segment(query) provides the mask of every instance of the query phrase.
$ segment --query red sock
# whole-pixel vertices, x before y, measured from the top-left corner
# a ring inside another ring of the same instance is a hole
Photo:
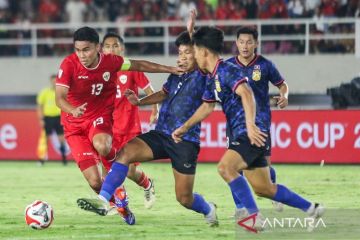
[[[137,182],[137,184],[145,189],[148,189],[150,187],[150,183],[149,178],[144,174],[146,173],[142,172],[140,177]]]
[[[113,147],[112,147],[108,155],[106,156],[105,157],[106,160],[109,161],[114,161],[116,156],[116,149]]]

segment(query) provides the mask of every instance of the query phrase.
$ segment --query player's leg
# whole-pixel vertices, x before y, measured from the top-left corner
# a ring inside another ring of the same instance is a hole
[[[271,182],[275,184],[276,182],[276,174],[275,167],[274,169],[271,163],[270,154],[271,153],[267,153],[265,156],[265,158],[267,162],[269,167],[270,175]],[[282,203],[276,201],[272,201],[272,204],[275,210],[279,212],[282,212],[284,207]]]
[[[43,159],[40,159],[39,163],[42,165],[44,165],[45,161],[49,160],[48,159],[49,141],[50,137],[52,133],[53,127],[52,129],[51,119],[48,117],[44,117],[44,125],[45,137],[45,141],[44,141],[46,145],[46,152]]]
[[[269,167],[260,167],[252,170],[246,171],[245,170],[245,174],[255,193],[259,196],[268,198],[282,203],[292,207],[297,208],[303,211],[308,213],[311,217],[318,218],[323,214],[324,210],[323,206],[316,203],[312,203],[306,199],[294,192],[289,189],[285,186],[280,184],[275,184],[271,182],[270,173]]]
[[[55,117],[54,120],[54,130],[55,130],[59,140],[60,145],[59,148],[61,155],[63,164],[66,165],[67,163],[66,154],[66,150],[65,146],[66,142],[65,141],[63,128],[61,125],[60,121],[60,117]]]
[[[84,198],[78,199],[78,205],[86,210],[91,209],[104,210],[105,216],[108,208],[107,202],[108,203],[115,191],[118,186],[122,185],[127,175],[128,169],[128,165],[136,161],[143,162],[153,160],[158,150],[161,154],[163,151],[161,145],[161,139],[151,132],[141,135],[133,139],[125,145],[117,155],[116,160],[112,165],[111,170],[106,177],[101,189],[98,199],[88,199]]]

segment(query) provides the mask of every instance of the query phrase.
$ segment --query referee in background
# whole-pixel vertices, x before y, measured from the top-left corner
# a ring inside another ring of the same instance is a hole
[[[60,144],[59,148],[61,155],[63,164],[66,165],[67,163],[65,151],[65,141],[63,128],[60,123],[60,118],[61,110],[56,106],[55,99],[55,87],[56,75],[51,75],[50,80],[52,86],[45,88],[41,90],[37,97],[37,110],[38,116],[40,123],[40,125],[45,132],[46,138],[45,144],[47,144],[49,140],[49,136],[51,136],[52,132],[55,131],[59,140]],[[43,159],[40,160],[41,165],[43,165],[45,160],[47,160],[47,153]]]

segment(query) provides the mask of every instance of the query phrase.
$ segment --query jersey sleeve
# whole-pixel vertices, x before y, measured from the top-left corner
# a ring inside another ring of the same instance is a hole
[[[271,62],[269,62],[269,80],[273,85],[277,86],[281,85],[284,81],[283,77],[281,75],[275,65]]]
[[[138,87],[142,89],[143,90],[150,86],[150,82],[149,80],[143,72],[136,72],[135,77],[135,81]]]
[[[113,67],[114,65],[114,70],[117,71],[123,70],[124,64],[124,59],[123,57],[111,54],[107,54],[111,56],[111,60]]]
[[[66,59],[65,59],[60,66],[60,69],[59,69],[56,81],[56,85],[59,86],[61,86],[69,88],[71,85],[71,80],[72,82],[74,68],[73,64],[70,60]]]
[[[247,83],[248,82],[248,78],[244,75],[241,69],[237,68],[234,67],[234,68],[229,69],[229,75],[225,77],[225,83],[231,88],[233,92],[235,92],[238,86],[243,83]]]
[[[205,90],[202,96],[202,100],[205,102],[216,102],[217,100],[215,94],[215,89],[213,85],[214,84],[212,80],[208,79],[206,81],[206,85]]]

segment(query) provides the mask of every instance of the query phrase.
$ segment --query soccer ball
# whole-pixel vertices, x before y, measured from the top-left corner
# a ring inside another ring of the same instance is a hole
[[[45,202],[40,200],[37,200],[32,203],[26,207],[25,212],[25,220],[27,225],[34,229],[40,230],[43,229],[48,228],[51,224],[53,220],[53,209],[49,204]]]

